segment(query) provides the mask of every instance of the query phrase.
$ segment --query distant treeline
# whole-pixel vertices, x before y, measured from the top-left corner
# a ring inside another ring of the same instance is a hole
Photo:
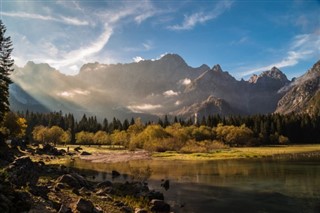
[[[165,129],[165,128],[174,124],[178,124],[182,127],[188,127],[192,126],[199,127],[203,126],[215,129],[219,124],[223,126],[232,126],[239,127],[244,126],[250,129],[252,132],[254,140],[250,140],[247,145],[266,145],[279,144],[279,138],[280,136],[288,138],[290,143],[298,144],[301,143],[320,143],[320,116],[311,116],[307,114],[293,114],[282,115],[280,114],[257,115],[247,116],[226,116],[214,115],[202,117],[196,124],[193,119],[185,120],[175,117],[171,119],[166,116],[156,122],[147,122],[142,126],[145,128],[150,125],[158,125]],[[116,118],[109,120],[105,118],[102,123],[94,116],[87,117],[85,114],[78,122],[72,114],[63,114],[62,112],[42,113],[27,112],[23,113],[18,113],[20,117],[25,118],[28,126],[26,132],[26,136],[32,140],[32,132],[36,126],[43,126],[47,127],[58,126],[70,133],[70,142],[75,145],[76,141],[76,133],[83,132],[89,132],[94,133],[101,131],[111,134],[115,132],[127,131],[129,127],[135,124],[135,119],[131,118],[130,120],[126,119],[123,122]]]

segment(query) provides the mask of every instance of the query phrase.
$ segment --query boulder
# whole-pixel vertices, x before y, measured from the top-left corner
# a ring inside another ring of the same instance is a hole
[[[76,202],[75,206],[75,210],[79,212],[80,213],[90,213],[94,212],[94,206],[91,201],[89,201],[83,198],[78,198],[80,199]]]
[[[112,186],[112,182],[108,181],[103,181],[105,182],[101,182],[96,185],[96,188],[100,188],[111,187]]]
[[[88,187],[90,186],[87,180],[82,176],[76,173],[71,173],[72,176],[80,183],[81,187]]]
[[[135,213],[148,213],[148,211],[144,209],[137,208],[136,210],[135,208]]]
[[[57,179],[58,184],[60,183],[64,183],[73,188],[75,188],[80,189],[81,187],[80,183],[78,182],[76,178],[75,178],[70,174],[66,174],[61,176]]]
[[[151,210],[153,212],[169,213],[170,213],[170,205],[164,202],[163,200],[154,199],[152,200],[151,200],[150,204],[152,205]]]
[[[146,196],[150,201],[155,199],[160,200],[164,200],[164,195],[160,192],[153,190],[149,192],[148,192]]]
[[[91,153],[84,151],[79,155],[84,155],[82,156],[87,155],[91,155]]]
[[[59,208],[58,213],[72,213],[72,209],[69,207],[63,204],[60,206],[60,210]]]
[[[81,149],[82,151],[82,148],[81,147],[77,147],[73,149],[75,150],[73,151],[80,152]]]
[[[42,147],[44,148],[37,148],[35,152],[37,154],[44,154],[58,156],[63,155],[67,152],[64,150],[62,151],[57,149],[53,146],[49,144],[46,144]]]
[[[87,182],[85,178],[80,175],[75,173],[70,173],[72,174],[66,174],[61,176],[57,179],[57,183],[64,183],[73,188],[78,189],[82,188],[83,187],[89,187],[89,183]]]
[[[19,187],[24,186],[28,184],[32,185],[36,185],[38,181],[39,177],[39,172],[41,169],[41,165],[37,163],[32,162],[32,161],[29,157],[25,156],[22,157],[18,158],[14,161],[14,162],[10,164],[6,170],[8,174],[8,178],[10,182]]]

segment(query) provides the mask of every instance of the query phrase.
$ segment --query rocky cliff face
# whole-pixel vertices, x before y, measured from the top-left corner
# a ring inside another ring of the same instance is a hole
[[[216,98],[210,95],[207,99],[201,102],[197,102],[189,106],[185,106],[182,108],[176,111],[171,113],[172,115],[182,117],[191,117],[195,115],[196,113],[199,118],[200,118],[204,116],[218,114],[222,115],[241,114],[238,110],[233,108],[224,100],[220,98]]]
[[[285,92],[285,95],[279,100],[277,108],[275,112],[277,113],[281,113],[285,114],[293,112],[297,113],[301,113],[318,114],[320,110],[320,61],[318,61],[307,73],[300,77],[294,80],[291,84],[286,87],[282,88],[281,92]]]
[[[319,76],[319,65],[317,65],[304,76],[291,83],[279,69],[274,68],[259,75],[255,75],[248,81],[238,81],[217,64],[211,68],[206,65],[195,68],[188,66],[182,58],[175,54],[169,54],[156,61],[150,60],[127,64],[112,64],[112,65],[96,63],[85,64],[81,69],[79,74],[75,76],[66,76],[46,64],[36,64],[29,62],[24,68],[17,68],[11,77],[15,83],[11,88],[11,101],[13,110],[28,109],[38,111],[41,104],[46,110],[55,111],[71,112],[78,116],[85,114],[111,118],[116,117],[120,119],[135,117],[139,116],[148,119],[153,119],[157,116],[168,114],[187,117],[196,113],[203,115],[219,113],[224,115],[239,114],[273,113],[278,106],[277,112],[286,113],[293,103],[304,102],[313,103],[314,99],[308,97],[315,95],[320,81],[316,81],[311,76]],[[297,98],[290,97],[298,91],[302,92]],[[302,109],[304,105],[297,104]],[[295,87],[300,84],[300,89]],[[308,89],[308,93],[303,92]]]

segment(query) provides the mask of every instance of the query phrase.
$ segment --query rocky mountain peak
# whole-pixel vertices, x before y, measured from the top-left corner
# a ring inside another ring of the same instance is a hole
[[[212,71],[221,73],[222,72],[223,72],[220,65],[218,64],[217,64],[213,66]]]
[[[161,57],[159,61],[170,63],[180,64],[187,65],[183,58],[180,55],[176,54],[168,54],[164,55],[163,57]]]
[[[204,64],[202,64],[199,68],[204,71],[209,70],[210,70],[210,67],[208,65]]]
[[[258,78],[258,75],[254,74],[253,74],[248,81],[250,83],[256,83]]]
[[[276,67],[273,67],[271,70],[263,72],[260,76],[261,77],[268,77],[273,79],[277,79],[283,81],[288,81],[288,80],[285,74]]]
[[[95,63],[89,63],[82,65],[82,67],[80,69],[79,73],[86,72],[96,69],[99,65],[99,63],[97,62],[93,62]]]
[[[313,75],[320,76],[320,60],[316,62],[313,66],[306,74],[307,75],[311,75],[309,74]]]
[[[282,72],[275,66],[273,66],[270,71],[275,72]]]
[[[262,72],[260,75],[253,74],[250,78],[248,82],[251,83],[265,82],[268,81],[272,80],[277,80],[283,83],[288,83],[289,81],[284,73],[281,71],[276,67],[272,67],[270,70]]]
[[[50,64],[44,63],[40,63],[38,64],[32,61],[28,61],[24,67],[21,69],[23,69],[30,72],[41,72],[45,73],[48,72],[57,71],[57,70],[49,65]]]

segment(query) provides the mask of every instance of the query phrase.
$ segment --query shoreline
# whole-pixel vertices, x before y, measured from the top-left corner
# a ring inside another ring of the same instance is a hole
[[[89,161],[95,163],[116,163],[127,162],[135,160],[185,160],[189,161],[198,160],[204,161],[225,160],[248,159],[259,159],[263,158],[276,159],[295,159],[299,158],[314,159],[320,159],[320,144],[308,144],[306,145],[296,145],[276,146],[254,147],[246,147],[222,149],[219,149],[209,153],[180,153],[172,151],[152,153],[144,150],[131,151],[125,150],[114,150],[98,147],[97,148],[90,146],[91,147],[82,146],[82,151],[89,155],[81,155],[81,152],[74,157],[79,157],[79,159]]]

